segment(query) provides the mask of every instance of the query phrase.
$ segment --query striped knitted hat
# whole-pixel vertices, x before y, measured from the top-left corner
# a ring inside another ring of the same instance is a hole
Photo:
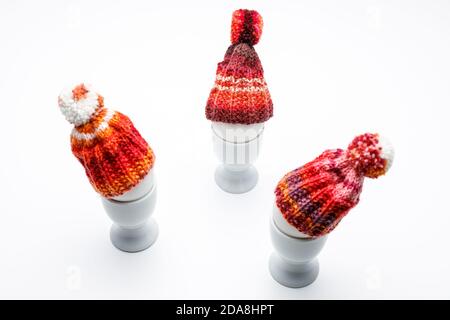
[[[71,144],[72,152],[84,167],[89,181],[97,192],[106,198],[110,198],[124,194],[138,184],[147,174],[154,165],[154,155],[152,150],[133,125],[129,118],[121,113],[104,108],[103,97],[97,94],[88,86],[81,84],[72,89],[64,91],[59,95],[58,103],[61,111],[67,120],[75,126],[71,135]]]
[[[391,166],[394,156],[394,152],[391,144],[377,134],[366,133],[357,137],[352,141],[347,150],[338,149],[325,151],[316,159],[285,175],[278,184],[275,191],[276,197],[276,205],[288,223],[295,227],[301,232],[312,237],[320,237],[332,231],[346,214],[358,203],[363,184],[364,177],[375,178],[385,174]]]
[[[267,85],[264,79],[264,72],[258,56],[253,46],[257,44],[262,33],[263,21],[258,12],[250,10],[241,9],[234,12],[232,17],[231,34],[231,44],[226,53],[223,61],[219,63],[217,68],[215,84],[209,95],[206,107],[206,116],[208,120],[220,122],[239,124],[252,124],[267,121],[273,114],[273,106]]]

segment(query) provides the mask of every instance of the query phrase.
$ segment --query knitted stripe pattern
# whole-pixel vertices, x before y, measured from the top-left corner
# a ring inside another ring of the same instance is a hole
[[[98,193],[107,198],[111,198],[125,193],[137,185],[148,173],[153,168],[155,157],[153,151],[134,126],[130,119],[122,113],[110,110],[104,107],[102,97],[97,95],[95,112],[83,123],[74,127],[71,136],[71,148],[73,153],[83,166],[86,174],[91,184]],[[85,100],[88,90],[84,85],[80,85],[73,90],[72,98],[75,103]],[[65,104],[60,95],[60,106]],[[81,91],[85,91],[84,95],[79,95]]]
[[[223,61],[218,64],[215,83],[208,98],[205,113],[208,120],[220,122],[239,124],[252,124],[267,121],[273,114],[273,105],[264,75],[262,64],[253,46],[258,42],[262,32],[263,23],[262,18],[256,11],[240,9],[233,13],[231,32],[231,45],[227,50]]]
[[[319,237],[331,232],[351,209],[358,204],[364,181],[364,177],[376,178],[386,173],[392,163],[393,155],[389,145],[384,148],[380,143],[378,134],[365,134],[355,138],[346,150],[339,149],[327,150],[314,160],[286,174],[280,181],[275,189],[276,204],[286,221],[303,233],[313,237]]]

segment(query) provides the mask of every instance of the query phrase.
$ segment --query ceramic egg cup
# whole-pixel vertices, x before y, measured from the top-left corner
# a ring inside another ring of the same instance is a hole
[[[157,223],[151,216],[155,207],[157,195],[157,189],[153,168],[142,181],[134,188],[123,195],[111,199],[101,198],[103,206],[108,215],[113,221],[110,232],[110,239],[114,246],[120,250],[127,252],[137,252],[142,251],[148,248],[156,241],[159,231]]]
[[[295,228],[286,222],[276,205],[274,205],[273,214],[270,220],[270,230],[271,240],[275,250],[270,257],[269,262],[269,269],[272,276],[276,281],[284,286],[294,288],[304,287],[315,281],[319,273],[319,263],[317,257],[327,240],[327,236],[323,236],[318,238],[311,238],[295,229]]]
[[[248,192],[256,186],[258,179],[258,171],[253,165],[258,156],[260,151],[264,128],[264,124],[245,125],[235,124],[231,124],[216,122],[212,122],[212,131],[214,152],[217,158],[222,163],[216,168],[215,175],[215,180],[217,185],[223,190],[230,193],[237,194]]]

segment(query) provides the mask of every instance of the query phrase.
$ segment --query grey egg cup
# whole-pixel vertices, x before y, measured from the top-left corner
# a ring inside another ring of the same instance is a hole
[[[215,182],[223,191],[234,194],[239,194],[247,192],[253,189],[257,184],[259,175],[257,170],[253,165],[259,155],[264,129],[264,124],[246,125],[237,125],[213,122],[212,126],[213,146],[214,152],[217,158],[221,163],[215,170]]]
[[[114,246],[119,249],[126,252],[137,252],[142,251],[150,247],[157,239],[159,231],[158,224],[151,216],[155,208],[157,195],[157,187],[152,178],[153,184],[150,190],[145,195],[138,199],[130,201],[119,201],[112,199],[101,198],[103,206],[108,215],[114,223],[111,227],[110,234],[110,239]]]
[[[270,217],[270,232],[271,240],[275,250],[270,257],[269,262],[269,270],[272,276],[276,281],[284,286],[294,288],[299,288],[307,286],[315,281],[319,273],[319,263],[316,257],[322,249],[327,239],[327,236],[316,238],[306,238],[294,237],[286,234],[277,226],[273,217]]]

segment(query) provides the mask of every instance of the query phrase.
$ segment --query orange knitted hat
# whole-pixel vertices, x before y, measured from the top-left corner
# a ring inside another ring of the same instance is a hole
[[[136,129],[128,117],[120,113],[104,108],[103,97],[97,94],[88,86],[81,84],[72,89],[64,91],[59,95],[58,103],[61,111],[67,120],[75,126],[71,135],[71,147],[73,153],[83,166],[90,182],[98,193],[107,198],[115,197],[123,194],[133,188],[148,174],[154,163],[154,155],[152,150]]]

